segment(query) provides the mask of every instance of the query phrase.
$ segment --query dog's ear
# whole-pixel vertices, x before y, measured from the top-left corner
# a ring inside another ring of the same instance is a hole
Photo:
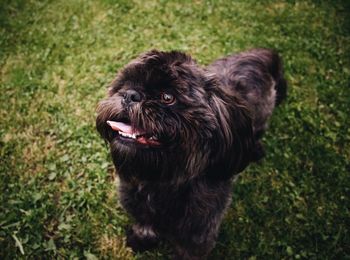
[[[216,117],[219,128],[215,133],[211,141],[212,142],[211,146],[214,148],[210,157],[210,165],[208,173],[210,176],[216,179],[228,179],[244,170],[251,161],[254,144],[252,120],[249,110],[241,98],[225,90],[214,85],[216,81],[210,80],[210,87],[206,87],[209,101],[209,105]]]

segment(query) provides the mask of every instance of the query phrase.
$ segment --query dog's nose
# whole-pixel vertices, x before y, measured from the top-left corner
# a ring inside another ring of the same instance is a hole
[[[141,94],[138,92],[134,90],[128,90],[124,93],[123,97],[123,101],[124,99],[125,104],[137,103],[141,101],[142,97],[141,99]]]

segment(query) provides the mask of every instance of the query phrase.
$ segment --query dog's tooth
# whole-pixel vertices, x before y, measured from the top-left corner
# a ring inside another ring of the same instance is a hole
[[[120,133],[123,137],[132,138],[130,139],[135,139],[135,136],[132,134],[121,132]]]
[[[126,133],[122,132],[121,131],[121,135],[124,137],[128,137],[128,135]]]
[[[134,132],[131,134],[132,133],[121,132],[123,131],[118,131],[119,135],[123,136],[124,137],[136,140],[141,134],[138,132]]]

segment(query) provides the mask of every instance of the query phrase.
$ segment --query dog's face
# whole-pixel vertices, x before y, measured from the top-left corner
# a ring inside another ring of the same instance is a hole
[[[203,173],[215,170],[223,171],[222,176],[229,170],[232,174],[240,170],[247,161],[247,156],[250,144],[251,132],[251,121],[238,97],[233,96],[217,88],[215,78],[209,75],[188,56],[179,52],[167,52],[151,51],[144,54],[126,66],[119,74],[109,89],[109,97],[99,103],[96,125],[98,130],[104,139],[109,142],[114,163],[122,177],[152,180],[187,179]]]

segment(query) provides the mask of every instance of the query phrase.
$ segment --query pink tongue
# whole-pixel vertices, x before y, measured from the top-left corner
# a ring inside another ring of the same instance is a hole
[[[107,124],[110,125],[113,130],[117,131],[121,131],[125,133],[132,134],[133,134],[132,127],[129,125],[124,123],[112,121],[107,121]]]

